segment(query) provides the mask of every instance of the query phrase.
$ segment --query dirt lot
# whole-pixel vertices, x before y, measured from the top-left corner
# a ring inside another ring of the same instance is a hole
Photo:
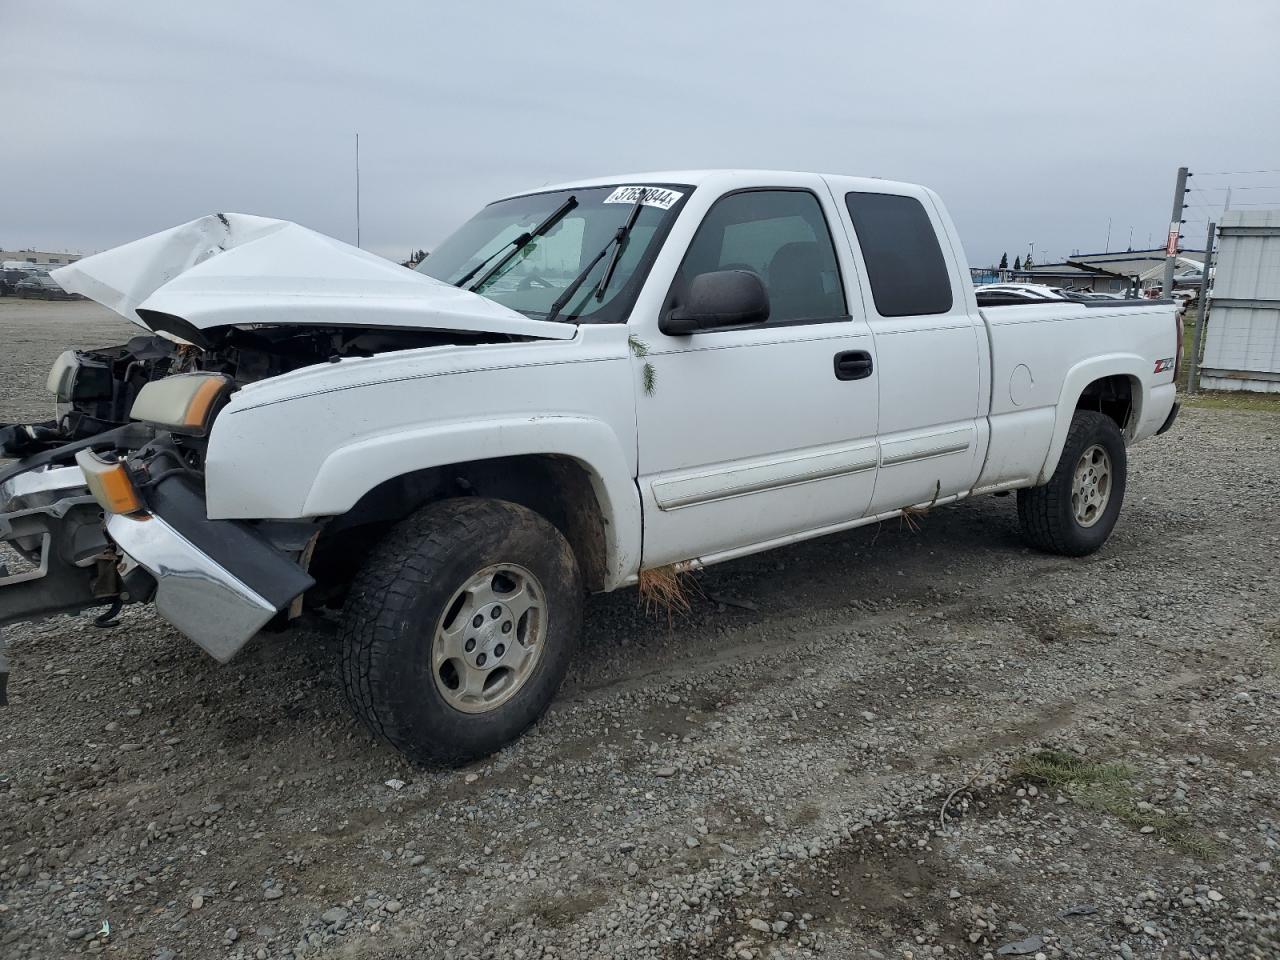
[[[672,626],[644,615],[631,591],[590,601],[580,660],[548,717],[515,746],[465,770],[418,770],[363,735],[339,702],[331,634],[317,631],[261,639],[223,668],[147,611],[131,610],[114,630],[67,618],[11,629],[12,706],[0,716],[0,956],[11,959],[89,954],[145,958],[704,957],[977,958],[1013,952],[1046,957],[1280,957],[1280,413],[1190,409],[1172,433],[1134,450],[1125,515],[1106,550],[1078,562],[1031,552],[1019,542],[1012,498],[985,498],[930,514],[915,532],[897,521],[725,565],[700,576],[703,598]],[[0,304],[0,412],[47,417],[43,375],[58,350],[129,334],[89,304]]]

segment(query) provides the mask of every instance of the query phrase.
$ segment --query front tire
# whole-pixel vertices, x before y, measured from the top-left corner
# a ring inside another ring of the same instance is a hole
[[[580,631],[584,591],[576,557],[562,534],[545,518],[517,504],[484,498],[463,498],[432,503],[406,519],[376,547],[353,584],[344,611],[340,676],[349,707],[371,732],[416,762],[456,764],[492,753],[518,737],[546,711],[565,674]]]
[[[1023,534],[1030,544],[1044,551],[1069,556],[1082,556],[1095,552],[1106,542],[1119,517],[1127,482],[1127,455],[1123,437],[1115,422],[1105,415],[1094,411],[1075,411],[1059,463],[1048,483],[1043,486],[1018,490],[1018,512]]]

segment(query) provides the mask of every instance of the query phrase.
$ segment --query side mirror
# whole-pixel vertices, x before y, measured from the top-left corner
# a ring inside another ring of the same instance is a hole
[[[762,280],[756,273],[746,270],[722,270],[698,275],[692,281],[686,303],[661,319],[659,329],[666,335],[681,336],[702,331],[765,322],[771,313],[767,291]]]

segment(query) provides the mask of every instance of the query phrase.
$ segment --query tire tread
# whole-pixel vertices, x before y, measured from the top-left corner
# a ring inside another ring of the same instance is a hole
[[[428,582],[432,572],[462,543],[473,542],[494,525],[503,528],[542,519],[521,507],[504,501],[481,498],[457,498],[428,505],[394,527],[373,551],[352,585],[345,608],[340,639],[340,679],[344,698],[353,714],[371,734],[418,762],[456,763],[471,759],[473,754],[438,743],[427,744],[413,737],[398,720],[394,709],[398,695],[392,682],[397,670],[396,640],[414,598],[414,585]]]
[[[1079,451],[1088,443],[1106,433],[1120,434],[1117,425],[1104,414],[1094,411],[1077,410],[1072,419],[1059,461],[1048,483],[1041,486],[1019,490],[1017,500],[1019,520],[1024,536],[1032,546],[1047,552],[1070,556],[1079,556],[1094,551],[1098,546],[1083,547],[1075,535],[1078,529],[1073,526],[1069,505],[1072,477]],[[1119,485],[1112,495],[1123,498],[1125,464],[1116,464]]]

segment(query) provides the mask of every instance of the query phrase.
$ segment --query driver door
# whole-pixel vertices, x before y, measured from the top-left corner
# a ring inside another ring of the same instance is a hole
[[[812,185],[734,191],[719,197],[706,212],[678,269],[663,311],[677,307],[695,275],[725,269],[751,270],[761,276],[770,299],[769,320],[748,327],[705,331],[672,337],[645,323],[647,353],[635,363],[650,365],[653,388],[638,395],[639,483],[644,512],[644,568],[698,558],[712,560],[751,552],[821,528],[847,525],[863,516],[871,500],[877,471],[877,393],[873,338],[864,318],[851,315],[849,304],[860,304],[850,250],[836,244],[829,224],[840,222],[829,192],[816,179]]]

